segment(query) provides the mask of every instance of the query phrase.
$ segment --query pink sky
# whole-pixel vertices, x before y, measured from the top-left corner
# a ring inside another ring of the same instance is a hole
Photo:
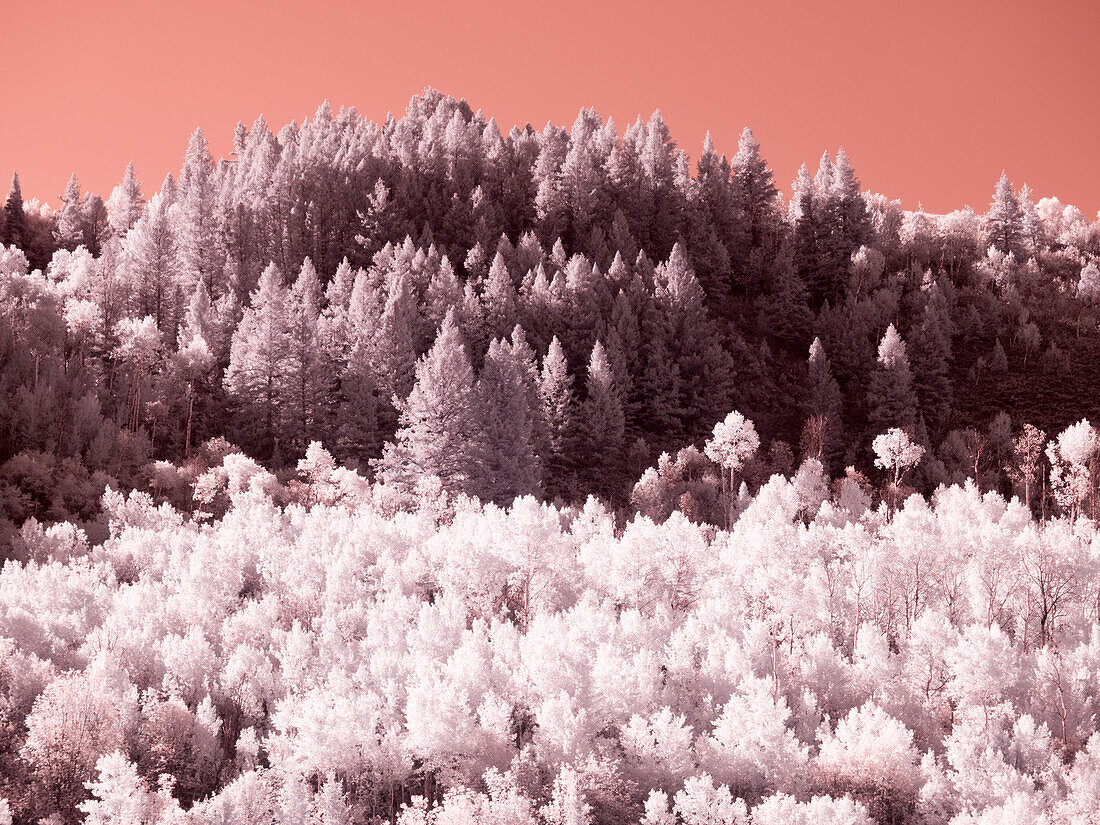
[[[1076,204],[1092,218],[1100,207],[1099,3],[1089,2],[788,2],[505,2],[290,2],[286,0],[181,3],[40,1],[6,3],[0,40],[0,175],[19,169],[25,195],[56,199],[74,170],[85,188],[107,195],[132,159],[149,194],[179,165],[191,130],[201,125],[218,155],[230,151],[233,126],[263,113],[274,128],[312,114],[324,98],[377,119],[402,111],[410,96],[427,86],[464,98],[502,124],[572,123],[581,106],[594,106],[620,126],[660,108],[681,145],[695,157],[709,128],[719,150],[733,153],[742,126],[752,126],[785,193],[801,161],[814,166],[823,151],[845,146],[865,187],[901,198],[906,207],[943,211],[969,204],[983,212],[1002,167],[1018,185]]]

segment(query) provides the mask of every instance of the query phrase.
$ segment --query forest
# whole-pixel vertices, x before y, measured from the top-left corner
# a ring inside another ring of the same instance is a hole
[[[181,170],[148,196],[131,164],[106,200],[70,179],[57,209],[23,194],[15,174],[0,225],[0,823],[360,825],[700,825],[1092,823],[1100,813],[1100,430],[1100,237],[1100,219],[1000,177],[984,210],[930,214],[863,190],[843,148],[781,187],[749,128],[728,156],[707,139],[693,164],[658,113],[623,130],[586,108],[570,127],[502,128],[466,103],[428,89],[380,124],[326,104],[302,124],[237,126],[230,157],[215,162],[201,129],[190,136]]]

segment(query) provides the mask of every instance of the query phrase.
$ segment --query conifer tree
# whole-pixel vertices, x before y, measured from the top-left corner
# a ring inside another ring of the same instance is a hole
[[[425,294],[424,303],[424,315],[426,322],[430,323],[433,330],[438,329],[449,310],[460,307],[463,299],[463,289],[447,256],[443,256],[438,269],[433,272]]]
[[[799,346],[804,344],[812,325],[813,314],[808,305],[808,291],[797,271],[790,250],[782,250],[775,263],[775,276],[772,285],[772,294],[761,304],[761,324],[777,339],[787,345]]]
[[[285,373],[287,392],[285,415],[287,422],[288,436],[293,439],[296,449],[301,451],[312,441],[327,433],[326,391],[329,386],[329,366],[325,361],[325,352],[321,345],[319,328],[321,289],[318,273],[308,257],[304,262],[299,274],[288,295],[287,315],[288,327],[288,346]]]
[[[830,233],[834,241],[832,253],[832,264],[843,274],[853,253],[869,240],[871,227],[866,204],[861,194],[859,182],[845,150],[841,147],[837,153],[830,185],[830,192],[833,203],[833,220]]]
[[[869,385],[868,396],[870,426],[876,434],[892,428],[911,429],[917,425],[917,404],[912,385],[912,376],[905,342],[891,323],[887,329],[878,347],[878,360]]]
[[[290,350],[290,328],[288,314],[288,297],[281,274],[274,264],[270,264],[264,271],[232,339],[229,365],[225,375],[225,388],[236,405],[237,424],[243,445],[251,448],[259,458],[269,459],[275,454],[278,439],[283,433],[282,403],[287,396],[286,368]]]
[[[190,291],[197,280],[202,280],[211,296],[216,298],[220,293],[224,257],[221,253],[216,223],[217,180],[213,162],[206,139],[201,129],[196,129],[190,140],[178,182],[179,191],[176,203],[178,243],[185,291]]]
[[[356,463],[361,470],[366,470],[371,462],[378,458],[381,436],[379,424],[377,390],[370,363],[363,346],[356,346],[351,352],[339,379],[339,394],[337,404],[336,452],[342,458]]]
[[[412,389],[416,365],[416,330],[418,319],[416,302],[406,274],[400,274],[389,286],[389,294],[371,341],[371,360],[386,398],[393,396],[404,399]]]
[[[535,448],[535,414],[528,389],[526,367],[517,357],[511,344],[501,339],[496,339],[490,344],[477,384],[480,406],[484,413],[483,432],[485,441],[484,464],[485,488],[488,495],[497,503],[508,504],[518,496],[538,492],[542,472]]]
[[[1022,243],[1025,254],[1033,257],[1045,247],[1047,242],[1046,231],[1042,219],[1038,213],[1030,187],[1025,183],[1020,192],[1019,199],[1021,221],[1020,226]]]
[[[559,340],[556,335],[552,340],[543,362],[539,385],[539,392],[547,425],[549,450],[543,457],[547,474],[547,493],[560,494],[565,492],[562,484],[572,458],[576,435],[575,402],[572,376],[569,372],[565,356]]]
[[[1006,172],[1003,172],[995,188],[994,196],[984,220],[986,246],[992,246],[1006,254],[1014,254],[1017,260],[1021,261],[1024,252],[1022,242],[1023,237],[1022,226],[1023,217],[1019,203]]]
[[[117,238],[124,238],[127,233],[139,220],[145,206],[145,199],[142,193],[140,183],[137,179],[133,162],[127,165],[122,181],[112,191],[107,203],[107,207],[111,230]]]
[[[171,190],[165,186],[150,202],[141,217],[123,239],[122,246],[131,303],[139,314],[153,316],[162,332],[173,333],[175,324],[174,309],[176,287],[179,281],[180,263],[176,241],[169,216]],[[207,344],[214,343],[208,338]]]
[[[4,246],[12,245],[25,250],[30,240],[28,232],[26,217],[23,206],[23,201],[18,173],[14,172],[12,177],[11,184],[4,208],[3,234],[0,240]]]
[[[580,424],[580,442],[590,468],[589,489],[596,490],[607,498],[614,498],[618,492],[618,475],[622,462],[622,451],[625,433],[625,423],[622,405],[615,390],[615,378],[603,344],[597,340],[589,359],[586,384],[587,396],[581,407]]]
[[[807,422],[803,437],[803,452],[822,461],[827,470],[838,456],[841,446],[839,437],[842,432],[842,397],[840,387],[833,374],[831,365],[820,339],[815,337],[809,351],[805,412],[807,417]]]
[[[84,227],[83,200],[77,176],[73,173],[66,186],[65,192],[60,196],[62,207],[59,212],[57,226],[54,236],[59,246],[71,250],[84,243]]]
[[[952,391],[949,370],[952,353],[952,336],[954,325],[947,299],[938,283],[933,284],[929,290],[921,322],[912,334],[911,361],[914,391],[918,400],[920,413],[933,432],[939,432],[950,412],[952,400]]]
[[[400,410],[400,427],[393,442],[386,444],[378,468],[382,479],[407,493],[413,493],[420,478],[437,476],[448,492],[481,495],[485,492],[484,463],[484,417],[474,383],[474,375],[454,312],[450,311],[446,317],[433,346],[416,364],[416,384]]]
[[[823,205],[819,199],[814,180],[810,177],[808,168],[803,164],[793,185],[794,195],[791,205],[793,228],[794,261],[798,274],[809,291],[813,306],[820,306],[827,298],[827,275],[822,260],[820,245],[823,233]]]
[[[503,255],[498,251],[490,267],[482,298],[490,336],[500,337],[511,331],[516,322],[516,296],[514,284]]]
[[[778,194],[772,174],[760,152],[760,145],[749,128],[745,127],[739,139],[738,151],[731,161],[734,188],[740,192],[739,200],[748,222],[750,241],[754,248],[762,246],[767,236],[776,230],[779,216],[776,210],[776,198]]]

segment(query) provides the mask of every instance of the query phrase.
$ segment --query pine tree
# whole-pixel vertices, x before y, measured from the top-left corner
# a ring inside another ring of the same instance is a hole
[[[288,394],[286,372],[290,346],[290,328],[287,309],[288,297],[281,274],[273,263],[264,271],[232,339],[230,362],[225,375],[225,388],[236,404],[237,426],[244,446],[249,447],[258,458],[269,459],[277,452],[279,437],[283,434],[282,403]]]
[[[660,448],[671,448],[682,441],[681,407],[681,382],[678,365],[666,341],[666,334],[648,335],[645,345],[645,363],[640,383],[644,406],[640,413],[642,428],[649,434],[654,446]]]
[[[625,421],[622,406],[615,390],[615,378],[602,343],[597,341],[589,358],[586,387],[587,396],[581,407],[580,424],[580,443],[590,469],[587,489],[597,491],[607,498],[614,499],[619,492],[619,474],[622,468]]]
[[[574,453],[576,434],[575,405],[572,376],[569,372],[565,356],[559,340],[556,336],[552,339],[543,362],[539,385],[539,392],[547,424],[549,449],[543,456],[547,477],[547,494],[558,495],[565,493],[564,480]]]
[[[1021,262],[1024,252],[1022,242],[1023,238],[1022,225],[1023,217],[1020,206],[1006,172],[1003,172],[995,188],[994,196],[984,220],[985,240],[987,246],[993,246],[1005,254],[1013,254]]]
[[[517,357],[511,344],[497,338],[490,344],[477,385],[481,408],[484,414],[483,434],[485,439],[484,468],[487,494],[496,502],[507,505],[518,496],[536,493],[540,487],[541,467],[535,448],[535,414],[528,391],[526,367]]]
[[[767,237],[777,230],[779,218],[776,208],[776,198],[778,194],[771,171],[760,153],[760,147],[751,130],[746,126],[739,139],[738,151],[731,161],[734,188],[740,193],[739,200],[748,222],[751,247],[757,248],[763,245]]]
[[[486,317],[486,322],[490,336],[499,337],[511,331],[517,320],[515,287],[502,253],[498,251],[489,270],[482,298]]]
[[[171,190],[165,186],[150,202],[141,217],[121,241],[131,302],[137,313],[154,317],[159,328],[171,337],[175,328],[175,295],[180,276],[180,264],[176,242],[169,215]],[[214,344],[209,338],[207,343]]]
[[[437,329],[450,309],[460,307],[463,299],[463,289],[448,258],[444,256],[441,261],[438,269],[433,273],[426,291],[424,301],[424,312],[425,320],[432,325],[433,330]]]
[[[16,171],[12,178],[11,184],[4,208],[3,234],[0,241],[4,246],[13,245],[25,251],[30,241],[18,174]]]
[[[1042,219],[1038,213],[1030,187],[1025,183],[1020,192],[1019,200],[1021,220],[1021,239],[1025,254],[1032,257],[1038,254],[1047,245],[1046,231]]]
[[[797,271],[790,250],[783,249],[775,262],[775,276],[772,285],[772,293],[761,305],[761,325],[773,336],[786,345],[802,346],[812,326],[813,314],[808,305],[808,291]]]
[[[891,323],[881,340],[878,350],[878,361],[870,382],[868,393],[869,413],[869,423],[873,433],[881,433],[891,428],[912,429],[917,425],[917,403],[912,384],[912,376],[905,342]]]
[[[59,212],[57,226],[54,235],[56,241],[61,247],[71,250],[84,243],[84,230],[83,199],[77,177],[74,172],[70,178],[66,186],[65,192],[60,196],[62,207]]]
[[[285,369],[287,396],[284,412],[287,422],[287,431],[299,454],[312,441],[327,435],[328,414],[326,408],[326,391],[329,386],[329,366],[325,361],[319,330],[321,289],[318,273],[308,257],[303,264],[298,277],[289,292],[287,311],[289,344]]]
[[[222,291],[221,277],[223,273],[224,257],[219,245],[216,220],[217,183],[213,160],[201,129],[196,129],[190,140],[178,182],[179,191],[176,203],[177,217],[177,236],[185,291],[190,291],[197,280],[202,280],[211,296],[216,298]]]
[[[820,306],[827,298],[828,275],[822,259],[821,240],[823,233],[823,205],[819,199],[814,180],[810,176],[807,167],[803,164],[793,185],[794,195],[791,205],[794,228],[793,232],[794,260],[798,275],[809,290],[813,307]]]
[[[145,206],[145,199],[142,193],[140,183],[137,179],[133,162],[127,165],[122,181],[112,191],[107,203],[110,226],[115,236],[120,239],[124,237],[140,218]]]
[[[938,433],[946,422],[951,409],[952,399],[952,389],[950,377],[950,362],[952,354],[952,338],[954,326],[946,296],[939,284],[933,284],[928,291],[927,298],[921,322],[912,335],[912,344],[910,348],[914,390],[919,403],[919,410],[933,433]]]
[[[416,330],[418,323],[416,300],[405,274],[401,274],[389,284],[389,294],[371,341],[370,351],[372,364],[387,399],[393,396],[402,399],[406,397],[413,387],[417,356],[416,345]]]
[[[377,468],[383,480],[408,494],[414,491],[419,479],[436,475],[448,492],[482,496],[486,488],[484,473],[484,419],[475,386],[473,372],[454,313],[450,311],[446,317],[433,346],[416,364],[416,384],[400,412],[400,427],[393,442],[386,444]]]
[[[376,385],[369,360],[362,346],[357,346],[351,352],[346,366],[340,375],[337,414],[336,452],[343,459],[351,460],[364,470],[378,457],[381,440],[378,416],[378,404]]]
[[[831,365],[819,337],[815,338],[809,350],[807,381],[807,393],[804,411],[808,420],[803,437],[803,454],[822,460],[827,471],[839,456],[841,445],[840,436],[843,431],[841,416],[842,412],[842,397],[840,387],[833,374]]]
[[[86,193],[81,204],[81,217],[83,229],[83,243],[94,256],[100,256],[104,246],[112,236],[112,232],[106,207],[102,199],[98,194]]]

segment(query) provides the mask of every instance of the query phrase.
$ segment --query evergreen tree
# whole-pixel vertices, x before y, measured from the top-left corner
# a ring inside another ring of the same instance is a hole
[[[536,493],[539,489],[541,476],[540,462],[535,450],[536,429],[535,422],[536,411],[531,406],[526,365],[518,358],[511,344],[497,338],[490,344],[477,385],[481,408],[484,412],[483,431],[485,443],[484,462],[485,488],[488,496],[498,503],[507,504],[518,496]]]
[[[952,389],[949,371],[952,354],[952,339],[954,326],[947,298],[937,282],[929,288],[921,322],[912,334],[911,361],[914,391],[918,400],[920,413],[933,433],[939,433],[946,422],[951,409],[952,399]]]
[[[340,375],[337,408],[336,452],[341,458],[354,462],[361,470],[365,470],[378,458],[381,439],[378,415],[378,403],[376,385],[369,360],[362,346],[357,346],[351,352],[346,365]]]
[[[880,433],[892,428],[911,429],[916,428],[918,411],[916,398],[913,390],[911,370],[905,342],[891,323],[879,344],[877,365],[871,379],[868,392],[869,423],[873,433]]]
[[[985,238],[985,245],[994,247],[1005,254],[1013,254],[1019,262],[1022,258],[1024,253],[1022,242],[1023,238],[1022,224],[1023,218],[1020,206],[1006,172],[1003,172],[995,188],[993,199],[984,220]]]
[[[25,250],[30,240],[18,174],[16,171],[12,178],[8,196],[5,202],[3,226],[2,245],[12,245]]]
[[[580,445],[586,456],[589,470],[586,490],[595,490],[604,497],[613,499],[621,492],[619,475],[622,468],[625,421],[622,406],[615,390],[615,378],[602,343],[597,340],[589,359],[586,384],[587,396],[581,407],[580,422]]]
[[[777,231],[779,222],[776,206],[778,191],[775,187],[772,174],[760,152],[760,146],[750,129],[746,126],[739,139],[738,151],[731,161],[733,184],[739,195],[739,201],[748,223],[750,242],[754,249],[764,245],[768,236]]]
[[[84,244],[94,256],[100,256],[104,246],[112,236],[112,232],[106,207],[102,199],[98,194],[86,193],[81,204],[81,217],[83,229],[82,239]]]
[[[833,374],[831,365],[820,339],[816,337],[810,347],[807,374],[807,391],[804,411],[807,419],[803,434],[803,454],[820,459],[827,469],[838,459],[842,445],[840,439],[843,432],[841,390]]]
[[[827,298],[828,275],[822,260],[821,239],[824,233],[823,220],[823,206],[818,197],[814,181],[810,176],[807,167],[803,164],[793,185],[794,195],[791,205],[793,224],[793,247],[794,261],[797,273],[810,293],[812,305],[818,308]]]
[[[60,196],[62,207],[59,211],[57,225],[54,234],[55,239],[59,246],[71,250],[84,243],[84,224],[83,199],[77,177],[74,172],[70,178],[66,186],[65,192]]]
[[[539,390],[548,432],[548,450],[543,456],[547,477],[547,494],[560,495],[565,493],[564,480],[574,453],[576,434],[575,405],[572,376],[569,372],[565,356],[559,340],[556,336],[552,339],[543,362],[539,385]]]
[[[484,469],[484,417],[474,383],[474,375],[454,312],[450,311],[446,317],[433,346],[416,364],[416,384],[400,412],[400,427],[393,442],[386,444],[378,468],[383,481],[411,495],[419,480],[431,476],[437,476],[448,492],[482,496],[486,488]]]
[[[513,281],[502,253],[498,251],[490,267],[482,298],[484,307],[488,331],[491,336],[500,337],[511,331],[517,320],[516,303],[516,295]]]
[[[111,229],[117,238],[123,238],[140,218],[145,206],[145,199],[142,193],[140,183],[137,179],[133,162],[127,165],[122,181],[112,191],[107,203],[107,207]]]
[[[413,387],[417,354],[415,341],[418,316],[415,297],[409,284],[408,276],[401,274],[389,286],[389,294],[371,341],[370,351],[372,364],[379,378],[380,388],[387,398],[394,396],[404,399]]]
[[[172,336],[175,328],[175,298],[180,276],[180,264],[176,240],[169,216],[171,189],[165,186],[150,202],[141,217],[123,239],[122,247],[131,303],[138,314],[153,316],[160,330]],[[209,338],[207,344],[214,344]]]
[[[202,280],[211,296],[216,298],[222,290],[221,277],[223,273],[224,257],[220,248],[216,223],[217,180],[212,157],[201,129],[196,129],[190,140],[178,181],[179,191],[175,207],[177,211],[176,230],[185,291],[191,291],[196,281]]]
[[[808,292],[804,283],[796,270],[793,258],[789,250],[783,249],[775,263],[775,275],[770,294],[760,305],[761,327],[787,346],[802,346],[812,327],[813,314],[808,305]]]
[[[286,370],[290,347],[290,327],[288,313],[288,297],[281,274],[274,264],[270,264],[264,271],[232,339],[229,365],[225,375],[225,387],[236,407],[237,428],[243,445],[251,449],[259,458],[270,459],[277,453],[279,437],[283,434],[283,402],[288,396]]]
[[[325,362],[325,352],[321,345],[319,328],[321,289],[318,273],[308,257],[303,264],[298,277],[289,292],[287,308],[288,332],[288,345],[285,373],[287,388],[286,406],[283,412],[287,422],[287,435],[293,442],[297,453],[301,453],[311,441],[316,440],[327,434],[328,417],[326,392],[330,384],[330,365]]]
[[[1047,243],[1046,232],[1042,219],[1038,213],[1030,187],[1026,183],[1021,189],[1019,199],[1021,221],[1020,225],[1022,246],[1026,255],[1033,257],[1045,248]]]

